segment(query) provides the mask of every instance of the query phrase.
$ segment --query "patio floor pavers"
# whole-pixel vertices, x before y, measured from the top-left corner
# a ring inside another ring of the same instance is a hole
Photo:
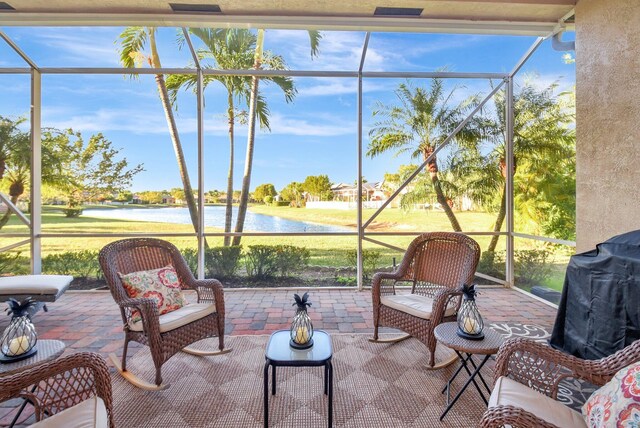
[[[308,291],[313,305],[309,312],[316,329],[322,329],[332,333],[372,333],[373,327],[371,304],[371,293],[368,289],[361,292],[349,288],[339,289],[243,289],[229,289],[225,291],[226,335],[254,335],[271,334],[274,330],[287,328],[294,313],[292,294]],[[81,351],[100,352],[104,357],[113,352],[121,356],[123,335],[119,310],[108,291],[77,292],[69,290],[61,299],[49,305],[49,312],[39,312],[33,319],[40,339],[61,339],[67,346],[66,353]],[[556,309],[525,294],[507,288],[482,288],[477,300],[480,311],[487,322],[504,322],[536,324],[551,330],[556,314]],[[10,317],[0,317],[0,329],[5,329]],[[135,352],[136,344],[132,343],[131,356]],[[187,295],[191,301],[196,295]]]

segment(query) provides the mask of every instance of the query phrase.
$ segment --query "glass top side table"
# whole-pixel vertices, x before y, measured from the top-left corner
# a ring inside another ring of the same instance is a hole
[[[333,373],[331,340],[329,334],[321,330],[314,331],[313,338],[314,344],[310,349],[298,350],[289,347],[290,335],[289,330],[279,330],[272,334],[266,348],[264,374],[264,427],[268,428],[268,399],[269,367],[272,368],[271,394],[276,395],[276,367],[307,367],[324,366],[324,394],[328,396],[328,426],[331,428],[332,424]]]

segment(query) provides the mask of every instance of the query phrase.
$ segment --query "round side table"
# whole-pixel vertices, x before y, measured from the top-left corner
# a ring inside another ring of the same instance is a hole
[[[480,371],[491,356],[496,353],[503,342],[503,337],[497,332],[488,327],[483,330],[485,337],[481,340],[471,340],[463,338],[457,335],[457,331],[458,327],[456,322],[449,322],[438,325],[434,330],[434,335],[439,342],[453,350],[457,355],[461,363],[460,366],[448,381],[442,392],[447,394],[447,406],[440,417],[441,421],[457,401],[469,385],[473,383],[476,389],[487,406],[489,401],[476,381],[477,376],[480,380],[490,396],[491,390]],[[450,391],[452,382],[463,369],[466,371],[469,377],[462,388],[457,394],[451,402],[450,397]],[[474,354],[484,356],[477,365],[473,358]],[[469,363],[474,371],[472,373]]]
[[[20,361],[9,363],[0,363],[0,377],[3,377],[18,373],[22,371],[56,359],[62,355],[66,346],[62,341],[56,340],[38,340],[36,345],[37,349],[37,353],[30,357]],[[28,399],[24,399],[17,413],[8,427],[10,428],[14,427],[28,402]],[[33,390],[35,390],[35,385]]]

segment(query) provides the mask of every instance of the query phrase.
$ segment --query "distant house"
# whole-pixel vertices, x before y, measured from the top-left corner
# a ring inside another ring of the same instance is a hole
[[[357,202],[357,186],[344,183],[338,183],[332,187],[333,197],[334,201],[351,202]],[[375,182],[371,183],[367,182],[362,184],[362,199],[365,201],[383,201],[387,199],[387,197],[383,190],[383,182]]]
[[[141,196],[137,194],[133,194],[132,197],[131,204],[143,204],[143,201]]]
[[[162,204],[174,204],[176,203],[176,199],[175,198],[168,194],[163,194],[162,197]]]

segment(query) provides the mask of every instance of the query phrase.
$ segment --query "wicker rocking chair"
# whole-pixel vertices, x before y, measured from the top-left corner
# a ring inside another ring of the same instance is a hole
[[[114,428],[111,381],[106,363],[100,355],[94,353],[82,352],[57,359],[9,376],[0,378],[0,402],[20,397],[33,405],[37,423],[31,426],[42,428],[47,427],[88,426],[99,428]]]
[[[143,238],[136,238],[117,241],[107,245],[100,251],[99,260],[112,296],[120,308],[125,335],[123,355],[121,365],[114,353],[109,356],[122,376],[136,386],[148,390],[165,389],[169,385],[162,384],[161,367],[167,360],[180,351],[200,356],[224,354],[232,350],[224,348],[224,328],[225,312],[223,288],[221,283],[216,279],[196,280],[181,254],[173,244],[159,239]],[[191,304],[168,314],[159,315],[155,300],[148,298],[130,298],[127,294],[118,273],[125,274],[140,271],[160,268],[172,264],[184,289],[196,290],[198,298],[197,304]],[[155,385],[142,380],[126,370],[127,347],[130,340],[149,346],[156,370]],[[219,350],[210,352],[193,349],[188,346],[200,340],[217,336],[219,340]],[[138,310],[143,321],[132,322],[132,310]]]
[[[479,259],[480,249],[476,241],[460,233],[439,232],[421,234],[409,246],[399,267],[392,273],[379,272],[374,275],[372,285],[374,332],[373,342],[384,343],[396,343],[411,337],[415,337],[427,346],[430,354],[429,368],[440,368],[450,364],[456,360],[455,356],[436,365],[435,358],[436,341],[433,331],[437,325],[443,322],[455,320],[461,300],[461,286],[472,283]],[[392,339],[380,340],[378,335],[379,326],[399,329],[409,334]],[[395,284],[412,284],[411,294],[396,294]]]
[[[556,400],[561,380],[567,378],[583,380],[600,387],[610,381],[618,371],[629,365],[640,361],[640,340],[609,356],[598,360],[584,360],[554,349],[545,344],[538,343],[524,338],[514,338],[504,342],[496,356],[495,383],[488,407],[479,425],[483,428],[510,426],[514,428],[555,428],[586,427],[587,425],[579,412],[573,410]]]

